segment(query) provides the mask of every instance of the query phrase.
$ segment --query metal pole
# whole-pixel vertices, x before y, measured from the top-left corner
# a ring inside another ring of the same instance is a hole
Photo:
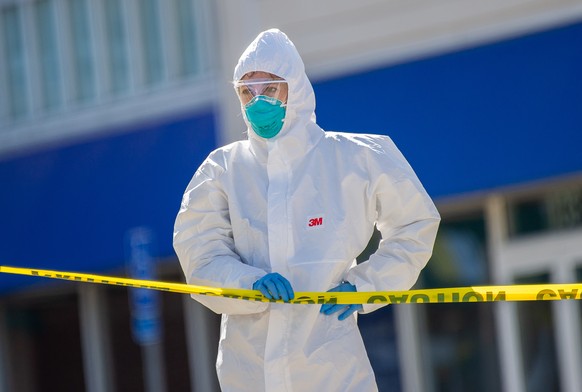
[[[216,392],[220,391],[216,374],[215,364],[217,351],[218,342],[211,339],[214,335],[211,330],[212,320],[210,319],[211,313],[200,304],[194,300],[190,296],[184,295],[184,312],[186,328],[186,335],[191,378],[191,390],[194,392],[201,391]]]
[[[142,358],[144,374],[144,383],[146,392],[166,392],[166,387],[165,370],[163,358],[163,347],[161,343],[154,343],[141,346]]]
[[[113,373],[111,368],[109,338],[105,325],[106,313],[103,295],[105,292],[96,285],[85,284],[79,286],[79,312],[86,387],[88,392],[106,392],[112,390],[112,377]]]

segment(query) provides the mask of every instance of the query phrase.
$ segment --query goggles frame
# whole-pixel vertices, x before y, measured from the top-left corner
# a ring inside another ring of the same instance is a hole
[[[248,104],[252,99],[260,95],[262,95],[283,101],[280,96],[283,92],[280,86],[282,83],[287,84],[287,81],[283,79],[265,79],[251,79],[234,81],[233,85],[238,96],[241,102],[244,105]]]

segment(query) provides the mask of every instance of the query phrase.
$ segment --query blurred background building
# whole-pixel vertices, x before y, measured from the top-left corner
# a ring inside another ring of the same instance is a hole
[[[187,0],[0,0],[0,264],[124,276],[150,276],[161,280],[182,281],[181,272],[172,247],[172,225],[186,185],[201,161],[217,146],[245,137],[239,105],[230,82],[239,55],[259,31],[275,26],[286,32],[298,47],[316,91],[318,123],[327,130],[387,134],[397,143],[438,205],[443,219],[433,258],[419,280],[417,288],[497,284],[582,281],[582,1],[578,0],[400,0],[269,1]],[[181,294],[144,295],[121,288],[0,275],[0,391],[218,391],[214,368],[219,318]],[[359,319],[381,391],[431,392],[444,391],[582,391],[582,304],[579,300],[533,303],[394,305]]]

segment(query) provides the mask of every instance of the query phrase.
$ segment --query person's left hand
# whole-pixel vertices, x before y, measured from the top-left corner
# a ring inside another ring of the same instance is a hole
[[[266,298],[274,300],[282,300],[286,302],[294,298],[294,292],[290,283],[288,280],[278,273],[269,273],[255,282],[252,287],[255,290],[259,290]]]
[[[320,312],[326,315],[330,315],[343,310],[343,312],[338,316],[338,320],[344,320],[349,317],[353,313],[363,309],[362,304],[354,304],[350,305],[342,304],[325,304],[321,306]],[[355,286],[348,282],[342,282],[341,284],[331,289],[327,292],[356,292],[357,290]]]

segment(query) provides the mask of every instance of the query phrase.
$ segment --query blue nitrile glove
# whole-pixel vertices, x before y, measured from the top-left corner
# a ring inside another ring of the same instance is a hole
[[[363,306],[360,304],[354,304],[350,305],[342,304],[325,304],[321,306],[320,312],[326,315],[330,315],[339,311],[344,311],[338,316],[338,320],[344,320],[350,316],[353,312],[358,311],[363,309]],[[328,290],[328,292],[356,292],[357,290],[355,286],[348,282],[344,282],[332,289]]]
[[[259,290],[267,299],[277,300],[281,299],[285,301],[293,300],[294,296],[294,292],[289,281],[278,273],[269,273],[255,282],[252,287],[255,290]]]

